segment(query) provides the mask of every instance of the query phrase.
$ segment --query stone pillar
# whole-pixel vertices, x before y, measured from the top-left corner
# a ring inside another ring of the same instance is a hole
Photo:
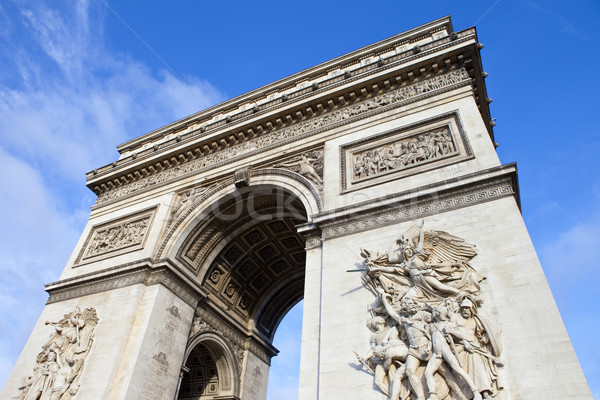
[[[299,386],[299,399],[314,399],[318,398],[320,360],[321,312],[321,295],[322,253],[321,232],[313,226],[305,226],[298,230],[306,239],[306,266],[304,300],[302,332],[302,339]]]

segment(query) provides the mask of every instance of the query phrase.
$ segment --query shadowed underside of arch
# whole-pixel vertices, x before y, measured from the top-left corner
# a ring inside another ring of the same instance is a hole
[[[177,254],[177,259],[195,273],[208,293],[210,301],[231,317],[250,329],[255,328],[270,342],[281,319],[293,306],[303,298],[306,253],[304,248],[305,239],[297,233],[296,225],[307,222],[306,211],[301,201],[290,192],[277,187],[244,188],[227,196],[211,209],[208,217],[199,222],[185,240]]]

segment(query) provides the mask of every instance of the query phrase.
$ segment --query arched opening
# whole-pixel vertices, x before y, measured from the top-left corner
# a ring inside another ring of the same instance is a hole
[[[182,379],[178,398],[184,400],[189,400],[210,399],[219,394],[219,376],[215,359],[206,346],[199,344],[194,347],[185,364],[183,377]]]
[[[198,275],[203,287],[209,294],[209,302],[235,320],[251,329],[255,329],[268,342],[272,341],[275,329],[285,314],[303,298],[305,266],[305,240],[297,231],[296,226],[307,221],[306,211],[301,201],[291,193],[278,187],[260,186],[237,191],[226,196],[212,206],[207,214],[190,233],[178,252],[177,258]]]
[[[303,300],[292,308],[284,317],[277,329],[275,333],[273,344],[280,352],[277,356],[272,359],[268,382],[267,400],[291,400],[298,399],[298,395],[300,367],[301,334],[302,328],[303,306]]]
[[[202,301],[197,312],[200,328],[220,335],[232,344],[238,368],[240,391],[235,396],[258,398],[266,398],[270,359],[279,352],[273,345],[275,332],[285,315],[303,299],[306,262],[305,238],[298,232],[298,226],[306,224],[309,219],[303,201],[291,190],[273,185],[262,184],[243,188],[227,194],[216,200],[199,212],[193,223],[189,223],[186,236],[181,242],[175,258],[196,275],[207,295]],[[201,350],[206,354],[212,354],[201,349],[195,352],[190,352],[184,368],[185,373],[181,383],[180,398],[184,399],[192,392],[192,398],[209,399],[214,395],[210,388],[218,388],[221,376],[208,377],[205,371],[206,367],[194,366],[192,358],[198,359]],[[297,391],[297,378],[294,391]]]
[[[233,399],[239,391],[239,384],[236,378],[239,370],[236,364],[235,357],[228,343],[216,334],[208,332],[194,336],[188,347],[178,390],[177,399],[188,400]]]

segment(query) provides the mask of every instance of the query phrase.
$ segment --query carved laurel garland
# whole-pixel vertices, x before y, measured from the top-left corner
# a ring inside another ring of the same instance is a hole
[[[302,122],[296,123],[290,126],[277,129],[257,137],[174,166],[115,188],[109,189],[99,194],[96,204],[101,204],[157,185],[192,172],[199,173],[264,151],[332,128],[341,123],[363,118],[430,96],[460,84],[467,84],[472,81],[464,68],[455,70],[383,93],[339,109],[324,113]]]

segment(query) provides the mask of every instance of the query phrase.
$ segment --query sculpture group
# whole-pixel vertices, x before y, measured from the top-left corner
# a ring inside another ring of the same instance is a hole
[[[497,330],[478,313],[482,302],[479,297],[481,280],[486,279],[469,264],[476,254],[474,246],[457,237],[441,231],[424,231],[422,221],[405,232],[387,252],[360,251],[366,266],[363,275],[363,285],[377,297],[369,307],[370,317],[366,325],[372,332],[369,351],[362,356],[357,354],[358,359],[374,376],[375,386],[392,400],[413,398],[417,400],[468,399],[489,399],[496,396],[502,388],[498,376],[498,367],[503,366],[500,360],[501,346]]]
[[[98,322],[95,308],[89,308],[82,311],[78,309],[66,315],[58,322],[45,322],[54,328],[54,333],[43,347],[42,351],[38,354],[32,375],[23,378],[18,395],[12,400],[71,400],[79,390],[79,378],[86,358],[92,345],[95,328]]]
[[[444,127],[400,141],[396,143],[386,145],[380,148],[366,150],[353,155],[353,165],[354,179],[359,179],[372,176],[394,170],[402,169],[429,160],[437,159],[455,153],[457,148],[454,143],[448,127]]]

